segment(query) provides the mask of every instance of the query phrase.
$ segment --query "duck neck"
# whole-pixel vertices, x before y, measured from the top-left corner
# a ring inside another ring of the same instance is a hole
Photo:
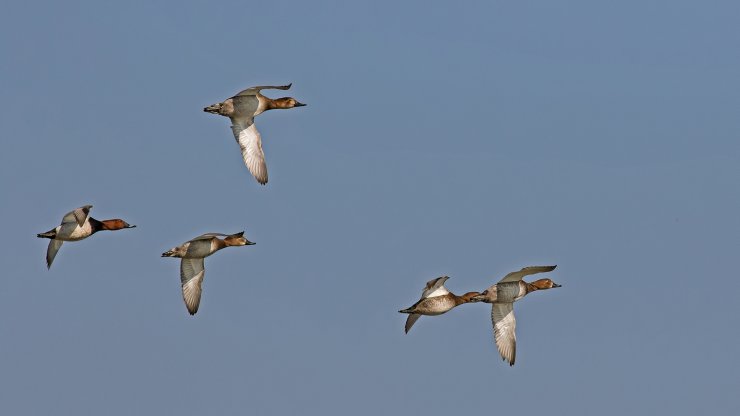
[[[473,296],[478,295],[478,292],[468,292],[461,296],[456,295],[452,293],[450,293],[453,297],[455,301],[456,306],[459,305],[470,302],[470,300]]]
[[[215,240],[215,246],[216,250],[220,250],[224,248],[229,246],[224,240],[217,238]]]
[[[107,228],[106,221],[108,220],[100,221],[99,221],[89,216],[88,220],[91,226],[91,234],[93,234],[99,231],[104,230],[109,230],[109,228]]]
[[[266,110],[279,109],[285,109],[290,108],[289,105],[289,99],[287,98],[269,99],[268,97],[267,101]]]
[[[531,293],[531,292],[539,290],[539,288],[531,283],[524,282],[525,284],[526,289],[526,293]]]

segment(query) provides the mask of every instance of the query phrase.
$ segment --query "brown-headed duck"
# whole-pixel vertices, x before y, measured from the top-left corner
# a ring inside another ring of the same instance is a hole
[[[288,90],[292,84],[282,86],[257,86],[246,89],[220,103],[214,104],[204,108],[205,112],[221,115],[230,118],[232,125],[232,132],[241,149],[243,159],[248,169],[260,184],[265,185],[269,179],[260,134],[254,124],[254,117],[268,110],[277,109],[288,109],[307,105],[291,97],[273,99],[263,96],[260,91],[264,89],[271,89]]]
[[[78,241],[86,238],[99,231],[106,230],[113,231],[128,228],[135,228],[135,225],[131,225],[120,219],[112,219],[100,221],[88,216],[93,205],[85,205],[66,214],[63,218],[61,224],[53,229],[36,235],[40,238],[47,238],[51,240],[47,249],[47,253],[46,258],[47,268],[50,268],[57,253],[64,241]]]
[[[459,305],[470,302],[473,297],[480,294],[477,292],[468,292],[461,296],[458,296],[448,291],[443,284],[450,278],[447,276],[442,276],[429,281],[425,286],[420,300],[410,307],[399,311],[401,313],[405,313],[409,314],[405,326],[405,332],[408,333],[411,328],[421,315],[440,315]]]
[[[557,266],[530,266],[508,274],[498,282],[471,299],[472,302],[483,302],[492,304],[491,316],[496,344],[502,358],[512,366],[514,365],[516,356],[516,336],[515,332],[516,322],[513,310],[513,303],[534,291],[560,287],[562,286],[555,283],[550,279],[541,279],[528,283],[522,280],[525,276],[554,270]]]
[[[204,276],[204,258],[209,256],[226,247],[250,245],[256,244],[248,240],[243,236],[244,232],[240,232],[235,234],[207,233],[197,237],[179,246],[162,253],[162,257],[176,257],[181,258],[180,272],[183,298],[188,311],[192,316],[198,311],[202,290],[202,284]]]

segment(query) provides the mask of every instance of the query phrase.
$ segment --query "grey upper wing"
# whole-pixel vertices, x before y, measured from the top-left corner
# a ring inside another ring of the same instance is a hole
[[[502,279],[498,283],[521,281],[525,276],[544,272],[548,272],[553,270],[558,266],[554,265],[552,266],[533,266],[525,267],[518,271],[509,273]]]
[[[234,96],[256,95],[263,89],[268,89],[289,90],[293,83],[287,85],[281,86],[255,86],[241,91]]]
[[[92,205],[86,205],[76,209],[66,214],[65,215],[62,220],[62,225],[75,222],[80,226],[84,225],[89,215]]]
[[[206,233],[201,235],[190,240],[190,241],[210,239],[214,237],[224,237],[229,236],[228,234],[216,233]]]
[[[47,268],[50,269],[56,255],[63,243],[62,240],[51,239],[48,246],[47,251],[46,258]]]
[[[180,269],[182,288],[183,298],[189,313],[193,315],[198,311],[202,290],[202,284],[204,276],[204,258],[183,258],[181,261],[181,271]]]
[[[493,303],[491,315],[494,331],[495,342],[502,358],[507,361],[512,366],[514,365],[516,356],[516,335],[515,331],[516,325],[515,317],[513,311],[513,303]]]
[[[421,314],[409,314],[406,321],[405,326],[405,333],[408,333],[414,324],[421,316]]]

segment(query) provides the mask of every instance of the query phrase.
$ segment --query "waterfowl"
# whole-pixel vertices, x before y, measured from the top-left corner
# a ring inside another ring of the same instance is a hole
[[[120,219],[112,219],[100,221],[88,216],[93,205],[85,205],[65,214],[60,225],[51,230],[36,235],[40,238],[47,238],[51,240],[47,249],[46,262],[49,270],[55,257],[62,245],[64,241],[78,241],[86,238],[99,231],[105,230],[112,231],[128,228],[135,228],[135,225],[131,225]]]
[[[514,365],[516,356],[516,336],[515,332],[516,324],[513,308],[513,303],[534,291],[560,287],[562,286],[547,278],[528,283],[522,280],[525,276],[554,270],[556,266],[530,266],[508,274],[498,282],[471,299],[471,302],[483,302],[492,304],[491,316],[496,344],[502,358],[512,366]]]
[[[240,232],[235,234],[207,233],[192,239],[181,245],[162,253],[162,257],[176,257],[181,258],[180,272],[183,298],[188,311],[192,316],[198,311],[202,290],[202,284],[204,276],[204,258],[209,256],[226,247],[250,245],[256,244],[248,240],[243,236],[244,232]]]
[[[291,97],[271,99],[262,95],[260,91],[264,89],[271,89],[288,90],[292,84],[283,86],[257,86],[246,89],[220,103],[214,104],[204,108],[205,112],[221,115],[230,118],[232,124],[231,128],[235,138],[241,149],[243,159],[245,164],[251,173],[260,184],[265,185],[269,179],[260,134],[254,124],[254,117],[266,111],[274,109],[288,109],[307,105]]]
[[[444,283],[450,278],[447,276],[443,276],[434,279],[427,282],[423,290],[420,300],[410,307],[399,311],[401,313],[405,313],[409,314],[405,326],[405,333],[408,333],[411,328],[421,315],[440,315],[459,305],[470,302],[473,297],[480,294],[477,292],[468,292],[461,296],[458,296],[450,292],[445,288]]]

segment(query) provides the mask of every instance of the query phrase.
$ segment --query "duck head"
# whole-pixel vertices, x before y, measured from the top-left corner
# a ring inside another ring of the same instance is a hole
[[[102,225],[101,229],[106,230],[118,230],[128,228],[135,228],[137,225],[131,225],[121,219],[110,219],[108,220],[101,221]]]
[[[230,235],[224,238],[223,242],[224,241],[227,246],[236,246],[252,245],[257,244],[248,240],[243,236],[244,232],[242,232]]]
[[[532,290],[544,290],[548,289],[561,287],[561,285],[557,284],[548,278],[543,278],[545,279],[540,279],[532,282],[528,284]]]
[[[297,100],[291,97],[283,97],[277,99],[271,100],[270,107],[272,109],[290,109],[290,108],[306,106],[306,104],[298,102]]]

